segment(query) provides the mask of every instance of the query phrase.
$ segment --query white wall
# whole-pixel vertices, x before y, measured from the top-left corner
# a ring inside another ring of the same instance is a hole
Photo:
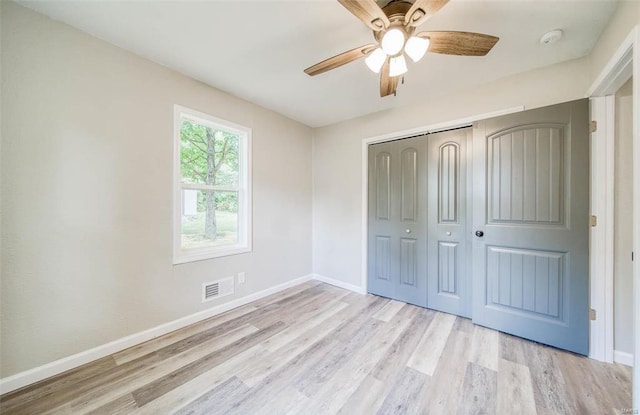
[[[1,220],[2,267],[1,298],[1,374],[2,378],[219,304],[215,302],[201,303],[201,283],[245,270],[248,283],[238,286],[236,296],[223,298],[225,302],[311,273],[311,129],[275,113],[226,94],[10,2],[2,2],[2,89]],[[253,128],[253,253],[172,266],[172,116],[175,103]]]
[[[593,82],[604,68],[614,53],[625,39],[635,25],[640,24],[640,1],[634,0],[628,0],[624,1],[620,1],[614,14],[589,55],[590,67],[590,79]]]
[[[633,354],[633,273],[631,255],[633,248],[633,154],[632,128],[633,124],[632,80],[629,80],[616,94],[615,101],[616,127],[614,154],[615,159],[614,200],[614,306],[614,349],[626,353]]]
[[[313,267],[315,273],[359,286],[361,282],[361,231],[361,186],[361,141],[366,138],[424,126],[523,105],[528,109],[583,98],[589,85],[589,63],[586,58],[571,61],[513,76],[476,88],[436,99],[418,106],[387,111],[314,130],[313,151],[314,172],[313,177]]]

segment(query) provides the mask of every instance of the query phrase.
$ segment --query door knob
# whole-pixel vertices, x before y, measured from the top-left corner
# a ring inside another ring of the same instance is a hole
[[[478,237],[482,237],[484,236],[484,232],[480,230],[479,230],[475,232],[475,235]]]
[[[446,236],[450,236],[453,234],[449,231],[447,231],[446,234]]]
[[[411,233],[411,229],[407,229],[406,228],[405,233],[410,234]]]

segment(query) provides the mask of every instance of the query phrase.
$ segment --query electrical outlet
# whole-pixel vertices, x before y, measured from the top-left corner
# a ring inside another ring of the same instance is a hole
[[[238,283],[241,284],[245,283],[245,272],[239,272],[237,275]]]

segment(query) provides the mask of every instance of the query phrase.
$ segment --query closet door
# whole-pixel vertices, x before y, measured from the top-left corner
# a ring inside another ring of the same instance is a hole
[[[467,198],[467,175],[470,158],[467,151],[472,132],[472,128],[467,128],[431,134],[427,138],[428,172],[428,308],[434,309],[469,318],[471,311],[471,280],[468,267],[470,257],[467,227],[468,219]]]
[[[418,137],[373,145],[369,146],[369,178],[368,271],[368,292],[425,307],[427,290],[426,283],[426,179],[425,141],[424,137]]]
[[[473,321],[478,324],[581,354],[588,354],[588,277],[589,155],[588,100],[581,100],[478,122],[474,127],[474,159],[473,268]]]

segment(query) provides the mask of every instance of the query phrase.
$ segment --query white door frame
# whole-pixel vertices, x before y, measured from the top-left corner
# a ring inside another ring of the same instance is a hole
[[[591,133],[590,178],[590,212],[597,220],[597,225],[590,228],[590,308],[596,312],[596,319],[590,321],[590,347],[589,358],[612,363],[614,359],[614,275],[614,243],[613,239],[614,223],[614,157],[615,95],[590,97],[591,120],[597,122],[597,130]]]
[[[598,131],[592,135],[592,214],[598,215],[598,225],[592,229],[592,244],[591,267],[591,307],[596,310],[597,319],[591,322],[591,340],[594,345],[590,356],[599,360],[613,361],[613,316],[614,312],[613,271],[613,198],[614,166],[613,145],[615,130],[615,108],[613,94],[633,75],[633,186],[633,250],[637,255],[640,251],[640,132],[638,112],[640,108],[640,25],[636,25],[614,54],[586,94],[592,99],[592,115],[598,123]],[[636,258],[633,264],[634,340],[633,400],[633,408],[640,409],[640,372],[638,362],[640,353],[640,262]]]

